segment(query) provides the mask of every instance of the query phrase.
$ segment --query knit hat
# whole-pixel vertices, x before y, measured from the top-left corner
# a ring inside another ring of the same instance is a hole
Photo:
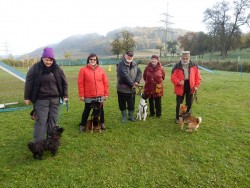
[[[46,49],[45,47],[42,55],[42,58],[47,58],[54,59],[54,53],[52,48],[46,47]]]
[[[155,55],[152,55],[151,58],[152,60],[153,58],[159,60],[159,56]]]

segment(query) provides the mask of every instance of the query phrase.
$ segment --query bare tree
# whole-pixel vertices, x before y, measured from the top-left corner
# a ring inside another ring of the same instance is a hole
[[[250,0],[237,0],[233,1],[233,7],[231,8],[229,2],[224,1],[217,3],[213,7],[212,9],[207,9],[204,13],[204,20],[202,20],[206,23],[208,30],[209,28],[210,33],[213,33],[214,37],[218,39],[222,58],[225,59],[228,51],[235,40],[239,39],[239,36],[241,33],[240,27],[247,24],[249,27],[250,15],[249,11],[250,5]],[[230,12],[231,9],[234,12]]]

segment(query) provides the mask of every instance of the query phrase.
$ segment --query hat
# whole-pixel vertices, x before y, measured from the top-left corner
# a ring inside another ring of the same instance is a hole
[[[42,58],[49,58],[54,59],[54,53],[52,48],[46,47],[46,49],[45,47],[42,55]]]
[[[133,57],[133,51],[128,51],[127,50],[126,55]]]
[[[152,60],[153,58],[159,60],[159,56],[155,55],[152,55],[151,58]]]

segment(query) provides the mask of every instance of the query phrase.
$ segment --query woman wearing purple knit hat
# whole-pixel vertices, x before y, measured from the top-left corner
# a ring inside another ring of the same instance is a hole
[[[34,142],[44,139],[50,135],[51,131],[57,124],[58,113],[59,109],[60,99],[68,100],[68,84],[65,75],[63,71],[56,62],[53,50],[53,48],[45,47],[40,61],[36,63],[31,67],[27,73],[26,78],[24,93],[24,101],[27,106],[32,103],[34,107],[34,111],[36,115],[32,117],[35,121],[34,126],[34,132],[33,136],[34,138]]]

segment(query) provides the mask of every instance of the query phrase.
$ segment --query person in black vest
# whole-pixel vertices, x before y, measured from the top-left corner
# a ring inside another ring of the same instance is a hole
[[[66,102],[68,99],[68,83],[65,75],[63,71],[56,62],[54,57],[54,53],[52,48],[46,47],[44,50],[40,61],[36,63],[31,67],[27,73],[24,91],[24,101],[26,105],[29,105],[32,101],[36,115],[34,126],[34,131],[33,135],[34,139],[34,142],[44,139],[50,135],[52,129],[57,125],[57,121],[60,102],[62,99]]]

